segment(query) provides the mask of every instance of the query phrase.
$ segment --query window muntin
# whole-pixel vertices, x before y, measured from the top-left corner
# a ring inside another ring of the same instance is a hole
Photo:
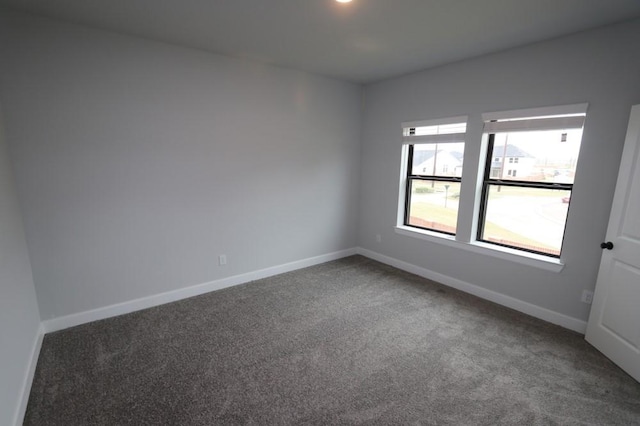
[[[484,177],[477,239],[484,242],[554,257],[560,257],[582,135],[582,121],[574,120],[574,116],[566,117],[564,122],[557,121],[558,117],[549,117],[546,125],[544,119],[528,120],[537,122],[530,131],[516,123],[516,131],[490,133],[488,151]],[[492,122],[489,127],[500,129],[500,125]],[[561,128],[563,123],[574,128]],[[495,158],[503,158],[499,163]]]

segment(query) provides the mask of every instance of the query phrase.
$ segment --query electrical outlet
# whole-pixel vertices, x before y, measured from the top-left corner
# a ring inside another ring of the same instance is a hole
[[[584,303],[589,304],[591,304],[593,300],[593,295],[595,294],[591,291],[587,290],[583,290],[581,301]]]
[[[219,265],[226,265],[227,263],[227,258],[225,254],[223,254],[219,256]]]
[[[381,236],[380,234],[376,234],[376,241],[379,243],[381,243]]]

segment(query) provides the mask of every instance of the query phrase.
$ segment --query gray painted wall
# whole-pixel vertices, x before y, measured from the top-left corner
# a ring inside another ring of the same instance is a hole
[[[361,90],[359,86],[291,70],[264,66],[199,51],[19,14],[6,14],[0,23],[0,93],[5,105],[7,139],[10,144],[42,319],[67,315],[352,247],[356,245],[359,174]],[[218,254],[228,256],[228,266],[217,266]]]
[[[0,385],[0,425],[9,425],[14,423],[14,417],[21,401],[22,389],[30,364],[32,351],[39,331],[40,319],[30,264],[20,211],[14,185],[14,181],[5,141],[2,114],[0,109]]]
[[[469,60],[366,86],[364,94],[363,138],[359,244],[364,248],[582,320],[588,319],[589,306],[579,301],[583,289],[594,289],[601,252],[599,244],[604,238],[631,105],[640,101],[640,26],[637,21],[613,26]],[[477,172],[482,128],[481,113],[486,112],[588,102],[589,107],[566,233],[563,255],[567,265],[559,274],[402,235],[395,234],[401,155],[401,122],[465,115],[470,115],[469,139],[465,151],[465,172]],[[375,234],[382,234],[382,243],[376,243]]]

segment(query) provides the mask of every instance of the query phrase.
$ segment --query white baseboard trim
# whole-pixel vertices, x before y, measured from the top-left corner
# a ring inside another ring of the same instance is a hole
[[[432,271],[370,250],[359,247],[357,253],[372,259],[437,282],[462,291],[507,307],[577,332],[583,334],[586,332],[587,323],[585,321],[556,312],[491,290]]]
[[[42,323],[45,333],[57,331],[79,325],[128,313],[180,300],[229,287],[311,266],[353,255],[357,253],[357,248],[348,249],[322,255],[271,267],[192,286],[128,301],[87,311],[77,313],[47,320]]]
[[[44,329],[42,323],[41,323],[38,328],[33,344],[30,356],[29,364],[21,387],[20,397],[20,401],[15,413],[13,423],[15,426],[19,426],[23,424],[30,393],[32,384],[36,369],[38,360],[44,337]]]

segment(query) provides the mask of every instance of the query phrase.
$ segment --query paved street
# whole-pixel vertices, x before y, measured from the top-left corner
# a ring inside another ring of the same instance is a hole
[[[488,220],[523,236],[549,246],[559,248],[561,246],[568,205],[567,203],[562,203],[561,197],[511,197],[493,200],[490,204],[487,213]]]

